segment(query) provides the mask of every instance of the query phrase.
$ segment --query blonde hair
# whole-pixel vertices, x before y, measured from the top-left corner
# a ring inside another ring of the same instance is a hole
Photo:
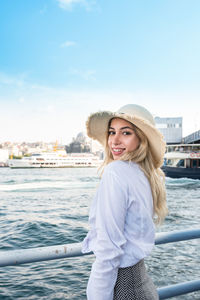
[[[156,224],[161,224],[168,212],[166,201],[165,177],[163,171],[159,168],[154,168],[154,159],[152,155],[151,150],[149,146],[148,140],[144,133],[138,128],[134,124],[134,130],[136,134],[140,141],[139,145],[137,149],[131,152],[124,154],[119,160],[132,161],[138,164],[146,176],[149,181],[151,188],[153,200],[154,214],[154,220]],[[103,162],[100,168],[102,174],[105,166],[113,161],[112,154],[108,146],[108,134],[107,132],[105,151],[105,157]],[[110,125],[111,120],[108,124]]]

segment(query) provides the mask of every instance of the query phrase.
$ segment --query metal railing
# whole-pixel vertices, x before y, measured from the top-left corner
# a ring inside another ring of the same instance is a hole
[[[91,253],[83,254],[81,251],[81,243],[75,243],[63,245],[35,248],[15,250],[0,251],[0,267],[10,266],[14,266],[22,264],[29,263],[51,260],[72,257],[87,255],[93,254]],[[200,290],[200,279],[196,280],[174,285],[169,286],[158,289],[159,299],[166,299],[180,295],[193,292]],[[188,240],[200,238],[200,229],[190,229],[192,230],[177,231],[161,233],[156,233],[156,239],[155,244],[157,245]]]
[[[182,295],[194,292],[200,290],[200,280],[193,280],[195,281],[190,281],[178,284],[168,286],[160,288],[157,290],[159,295],[159,299],[168,299],[173,297]]]

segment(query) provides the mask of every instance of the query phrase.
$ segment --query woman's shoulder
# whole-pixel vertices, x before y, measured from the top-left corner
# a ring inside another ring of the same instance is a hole
[[[127,173],[133,172],[139,169],[139,165],[133,162],[124,161],[120,160],[115,160],[107,165],[104,169],[104,173],[113,173],[120,176]]]

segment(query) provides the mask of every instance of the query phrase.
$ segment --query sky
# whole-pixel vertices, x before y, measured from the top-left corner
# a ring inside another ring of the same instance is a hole
[[[115,111],[126,104],[133,103],[146,107],[154,116],[165,117],[183,117],[183,137],[200,129],[200,0],[123,0],[28,0],[7,0],[0,3],[0,141],[25,142],[41,141],[50,142],[57,141],[64,144],[68,143],[80,132],[85,132],[85,123],[89,115],[93,112],[106,110]]]

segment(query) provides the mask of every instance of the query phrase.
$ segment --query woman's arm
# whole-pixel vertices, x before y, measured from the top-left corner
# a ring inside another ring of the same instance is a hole
[[[127,204],[127,197],[128,190],[124,183],[122,184],[123,180],[117,175],[108,168],[104,172],[97,194],[96,219],[96,227],[97,237],[93,251],[96,257],[96,259],[92,267],[87,289],[87,294],[88,300],[109,300],[113,299],[113,292],[116,281],[121,256],[123,255],[123,246],[126,242],[124,235],[124,228]]]

